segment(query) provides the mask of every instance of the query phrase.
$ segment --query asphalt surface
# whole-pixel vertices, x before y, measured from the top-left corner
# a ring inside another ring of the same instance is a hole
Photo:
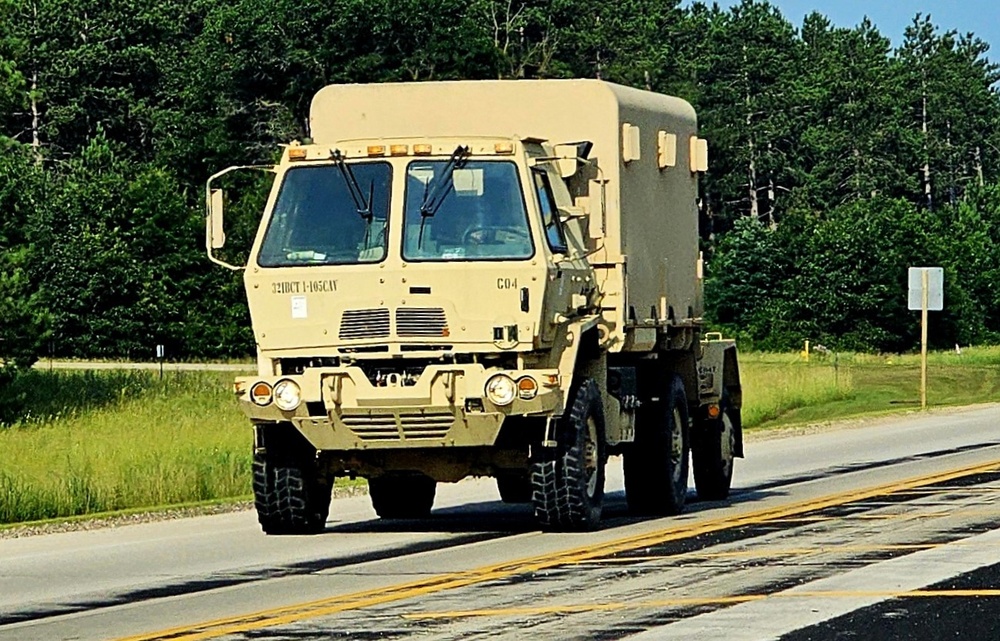
[[[0,541],[0,639],[282,639],[621,639],[884,639],[997,638],[998,585],[1000,530],[1000,406],[984,406],[965,410],[936,412],[747,441],[747,459],[738,461],[732,498],[714,503],[692,501],[685,515],[664,519],[638,519],[627,514],[618,461],[609,467],[605,522],[597,532],[572,534],[537,532],[527,506],[502,505],[490,478],[441,486],[431,519],[390,523],[376,519],[365,496],[334,500],[326,532],[314,537],[267,537],[261,534],[252,511]]]
[[[995,594],[1000,586],[1000,564],[985,567],[930,586],[926,591],[928,595],[892,599],[783,636],[781,641],[842,641],[866,638],[884,641],[935,640],[947,638],[986,640],[1000,638],[1000,598]],[[977,593],[980,596],[954,596],[955,593]]]

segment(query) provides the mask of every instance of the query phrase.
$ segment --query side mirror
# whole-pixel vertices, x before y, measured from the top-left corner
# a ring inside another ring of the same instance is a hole
[[[210,176],[206,182],[205,189],[206,223],[206,247],[208,258],[214,263],[234,271],[244,269],[244,267],[233,265],[215,256],[213,252],[225,246],[224,219],[224,194],[222,190],[212,188],[213,181],[229,173],[240,170],[247,170],[275,172],[275,167],[271,166],[242,165],[229,167]]]
[[[556,162],[561,176],[564,180],[570,178],[576,174],[579,166],[577,158],[578,150],[577,145],[573,144],[562,144],[554,146],[554,151],[557,158]]]
[[[207,205],[206,244],[209,249],[219,249],[224,247],[226,241],[223,222],[224,220],[224,192],[220,189],[211,189]]]
[[[565,206],[559,208],[559,215],[561,222],[567,222],[568,220],[586,218],[589,214],[582,207],[574,206]]]

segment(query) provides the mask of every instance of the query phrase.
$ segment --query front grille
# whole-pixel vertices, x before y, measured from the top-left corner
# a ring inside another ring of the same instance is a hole
[[[402,307],[396,310],[396,332],[399,337],[446,337],[450,335],[445,312],[442,308],[424,308]]]
[[[389,310],[384,308],[377,309],[347,310],[342,314],[339,337],[344,340],[379,338],[385,338],[389,336],[390,326],[390,319]]]
[[[392,440],[439,440],[445,437],[456,419],[450,411],[404,411],[397,414],[381,414],[343,415],[342,419],[346,426],[362,441]]]

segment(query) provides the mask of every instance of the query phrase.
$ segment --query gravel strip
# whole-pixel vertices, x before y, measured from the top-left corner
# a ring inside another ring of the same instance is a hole
[[[22,525],[14,525],[0,529],[0,540],[42,535],[120,527],[151,522],[156,522],[202,516],[246,511],[253,510],[253,501],[238,501],[238,502],[179,508],[165,508],[161,510],[90,518],[82,517],[69,521]],[[367,488],[364,484],[344,487],[334,487],[333,498],[339,498],[367,495]]]

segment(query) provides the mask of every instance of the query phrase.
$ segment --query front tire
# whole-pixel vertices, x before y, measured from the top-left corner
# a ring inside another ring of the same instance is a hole
[[[373,508],[381,519],[415,519],[427,517],[430,513],[436,493],[436,481],[424,474],[390,474],[368,479],[369,492]]]
[[[648,402],[639,408],[635,441],[624,452],[624,466],[626,497],[629,509],[632,513],[642,515],[676,515],[683,510],[686,500],[689,471],[688,408],[683,380],[676,374],[671,377],[663,398],[658,401]]]
[[[604,417],[600,389],[594,380],[586,378],[579,383],[563,416],[557,424],[557,447],[543,452],[531,465],[532,500],[535,517],[543,528],[569,530],[591,530],[599,524],[603,505],[606,455]]]
[[[695,485],[700,500],[724,500],[729,496],[733,472],[736,443],[736,434],[739,422],[738,410],[731,407],[727,394],[723,393],[719,406],[719,416],[715,419],[706,419],[700,422],[694,441],[692,456]]]
[[[317,465],[315,451],[292,426],[276,426],[267,432],[264,450],[255,450],[252,465],[254,500],[259,522],[264,532],[270,535],[299,534],[315,534],[323,531],[329,513],[332,486],[325,474],[321,473]]]

